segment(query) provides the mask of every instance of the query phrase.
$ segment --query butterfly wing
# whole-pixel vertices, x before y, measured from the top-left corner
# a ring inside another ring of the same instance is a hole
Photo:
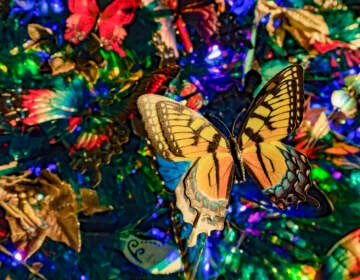
[[[84,40],[96,23],[97,17],[99,13],[99,9],[97,5],[96,0],[70,0],[68,5],[69,9],[73,14],[68,17],[66,21],[66,28],[64,36],[65,39],[76,44],[80,41]]]
[[[105,24],[109,25],[108,28],[111,25],[126,25],[130,23],[133,19],[135,15],[135,11],[140,4],[140,1],[136,0],[116,0],[109,4],[101,15],[100,17],[99,24]]]
[[[281,214],[285,214],[286,216],[291,218],[295,217],[308,218],[313,218],[324,217],[328,216],[332,213],[334,209],[332,203],[324,192],[318,187],[315,186],[309,189],[309,194],[319,201],[320,205],[318,208],[306,202],[299,204],[296,208],[293,206],[288,207],[280,212]],[[280,210],[266,199],[265,195],[260,189],[256,187],[256,184],[250,181],[245,182],[247,183],[239,184],[234,184],[232,188],[232,196],[238,194],[243,198],[249,201],[254,202],[262,207],[264,207],[268,210],[276,212],[279,212]]]
[[[107,6],[103,13],[101,15],[99,21],[99,34],[104,43],[104,48],[111,48],[115,51],[119,53],[123,56],[125,56],[125,52],[123,50],[120,45],[121,45],[127,34],[123,26],[129,24],[133,19],[135,15],[135,11],[139,4],[139,0],[114,0],[111,4]]]
[[[198,234],[203,232],[209,235],[211,230],[218,230],[223,229],[225,214],[232,182],[234,165],[226,138],[208,121],[201,115],[183,105],[165,97],[157,95],[146,94],[139,97],[137,103],[144,122],[147,133],[153,147],[159,155],[165,159],[175,161],[191,161],[189,169],[183,176],[175,191],[178,206],[183,213],[184,221],[193,224],[193,230],[188,242],[188,246],[195,246]]]
[[[321,280],[325,279],[329,280],[342,279],[346,280],[355,279],[359,279],[360,271],[360,228],[358,228],[353,231],[349,233],[335,244],[329,251],[327,254],[327,258],[318,272],[315,279],[317,280]]]
[[[293,65],[284,69],[266,84],[255,99],[249,110],[240,130],[238,139],[246,169],[254,180],[275,203],[281,208],[290,205],[296,205],[300,202],[307,200],[315,206],[319,206],[318,201],[306,193],[312,185],[309,175],[311,168],[306,156],[298,152],[293,148],[280,142],[280,140],[287,136],[298,127],[302,120],[303,105],[304,101],[303,94],[303,71],[301,67],[297,65]]]
[[[238,138],[240,145],[243,149],[264,141],[279,141],[287,136],[298,127],[302,120],[303,106],[304,101],[303,94],[303,70],[299,65],[294,65],[286,68],[269,81],[259,93],[253,102],[243,123]]]

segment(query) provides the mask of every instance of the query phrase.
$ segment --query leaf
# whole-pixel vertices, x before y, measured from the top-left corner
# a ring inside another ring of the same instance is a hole
[[[99,204],[98,196],[96,191],[91,189],[81,188],[80,191],[81,196],[82,200],[82,206],[80,210],[84,215],[89,216],[98,213],[109,211],[113,209],[113,207],[111,206],[103,206]]]
[[[6,212],[5,217],[9,224],[10,230],[10,236],[12,241],[21,255],[23,260],[26,260],[40,248],[47,237],[55,241],[62,242],[71,247],[76,251],[80,251],[81,243],[79,222],[76,215],[76,211],[78,207],[75,193],[70,184],[65,183],[56,175],[51,173],[47,170],[43,170],[38,177],[33,177],[31,173],[26,173],[20,176],[6,176],[0,177],[0,205]]]

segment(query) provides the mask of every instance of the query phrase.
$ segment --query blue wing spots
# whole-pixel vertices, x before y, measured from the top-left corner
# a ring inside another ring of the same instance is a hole
[[[200,201],[201,199],[201,194],[198,192],[196,192],[195,196],[196,200]]]
[[[307,195],[308,190],[312,187],[312,181],[308,178],[307,173],[310,169],[310,165],[306,158],[307,157],[296,156],[297,154],[296,150],[290,147],[287,149],[279,149],[284,157],[287,165],[288,170],[282,179],[280,183],[263,191],[263,193],[274,200],[279,202],[284,207],[291,205],[297,206],[300,202],[308,201],[318,205],[319,203],[309,195]],[[297,168],[289,168],[292,166]]]
[[[217,208],[217,204],[214,202],[213,201],[210,205],[210,207],[212,210],[216,210]]]
[[[161,176],[165,183],[165,185],[169,190],[174,191],[179,182],[183,175],[189,167],[191,163],[190,161],[176,162],[166,160],[160,156],[158,154],[156,157],[159,166],[158,170]]]

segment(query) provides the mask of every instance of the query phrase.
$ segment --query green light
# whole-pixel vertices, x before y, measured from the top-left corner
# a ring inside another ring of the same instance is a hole
[[[330,176],[330,174],[324,169],[320,167],[315,167],[314,169],[313,167],[311,174],[311,178],[314,180],[318,179],[323,180],[328,179]]]
[[[38,64],[34,61],[30,59],[26,59],[24,64],[27,70],[29,70],[32,75],[36,75],[38,72]]]
[[[323,190],[328,191],[334,190],[337,189],[337,186],[334,184],[335,185],[323,184],[322,183],[321,187]]]
[[[350,183],[352,187],[355,187],[360,186],[360,170],[354,170],[351,172],[350,179]]]
[[[230,230],[229,234],[229,238],[228,236],[230,242],[236,241],[235,240],[236,236],[236,232],[234,230]]]
[[[225,264],[230,264],[232,260],[232,255],[230,254],[228,254],[225,259]]]

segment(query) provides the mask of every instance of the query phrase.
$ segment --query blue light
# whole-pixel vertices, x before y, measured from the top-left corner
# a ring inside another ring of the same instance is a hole
[[[38,176],[40,175],[41,169],[40,167],[36,167],[34,171],[35,175]]]
[[[64,7],[62,3],[60,2],[62,1],[54,1],[54,0],[50,2],[50,4],[54,13],[59,14],[63,12],[64,11]]]
[[[158,239],[163,239],[166,235],[165,233],[157,228],[152,228],[151,231],[151,235],[157,238]]]
[[[77,178],[78,184],[82,185],[84,182],[84,177],[81,173],[77,173]]]
[[[351,131],[347,136],[350,140],[353,140],[355,137],[355,131]]]
[[[157,196],[158,204],[161,205],[164,201],[162,197],[161,196]]]
[[[46,1],[42,1],[41,5],[40,10],[42,14],[47,15],[49,13],[49,9],[48,4]]]
[[[265,16],[262,18],[261,18],[260,22],[264,24],[265,24],[269,21],[270,17],[270,12],[269,14]]]

